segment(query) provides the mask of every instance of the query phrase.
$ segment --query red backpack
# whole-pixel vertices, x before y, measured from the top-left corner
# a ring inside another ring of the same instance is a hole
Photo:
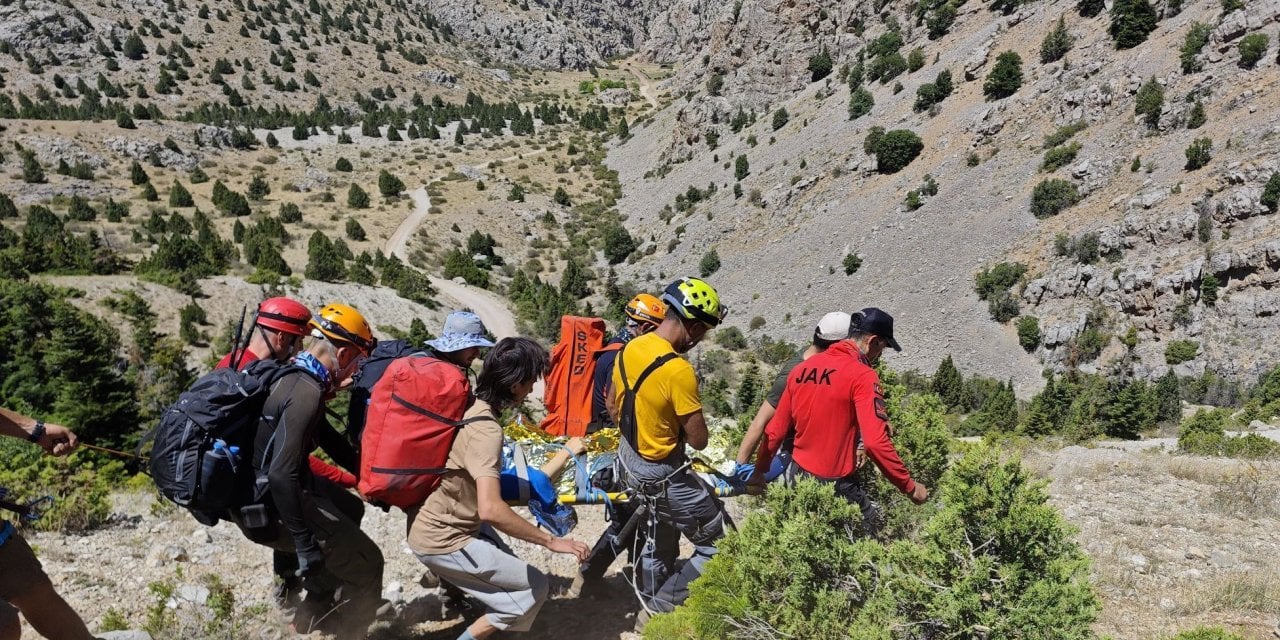
[[[545,380],[544,402],[547,414],[540,426],[542,430],[557,436],[585,436],[592,419],[592,403],[593,377],[598,354],[605,349],[606,325],[603,319],[571,316],[563,316],[561,323],[561,338],[551,351],[551,369]]]
[[[393,360],[373,388],[361,440],[361,461],[358,491],[366,497],[406,509],[421,505],[440,484],[451,448],[459,430],[470,421],[461,420],[470,402],[470,386],[466,375],[458,366],[423,354]]]

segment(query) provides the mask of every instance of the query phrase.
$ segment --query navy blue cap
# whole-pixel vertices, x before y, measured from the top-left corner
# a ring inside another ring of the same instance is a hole
[[[893,329],[894,321],[892,316],[879,308],[870,307],[852,315],[854,330],[878,336],[884,338],[895,351],[901,351],[901,347],[893,335]]]

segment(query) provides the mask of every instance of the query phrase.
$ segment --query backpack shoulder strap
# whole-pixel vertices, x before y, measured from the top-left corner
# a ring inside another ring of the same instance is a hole
[[[622,437],[632,448],[638,452],[638,445],[636,441],[638,430],[635,414],[635,396],[640,387],[649,376],[668,362],[679,356],[674,352],[670,352],[658,357],[643,370],[633,386],[628,379],[625,363],[625,344],[617,357],[617,362],[623,386],[623,399],[620,411],[629,412],[627,416],[619,416],[619,423]]]

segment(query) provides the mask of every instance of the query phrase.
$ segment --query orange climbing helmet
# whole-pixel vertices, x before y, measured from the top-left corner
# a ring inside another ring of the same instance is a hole
[[[317,315],[312,318],[309,324],[314,331],[329,339],[352,344],[369,354],[375,347],[377,342],[368,323],[362,315],[351,306],[339,303],[330,303],[322,308]]]
[[[628,317],[638,323],[654,326],[661,324],[665,317],[666,307],[657,297],[646,293],[639,293],[628,302],[625,307],[625,312]]]

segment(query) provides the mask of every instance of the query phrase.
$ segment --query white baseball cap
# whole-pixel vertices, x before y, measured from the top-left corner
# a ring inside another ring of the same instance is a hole
[[[851,325],[851,314],[844,312],[829,312],[821,318],[815,330],[815,337],[828,341],[842,340],[849,337]]]

